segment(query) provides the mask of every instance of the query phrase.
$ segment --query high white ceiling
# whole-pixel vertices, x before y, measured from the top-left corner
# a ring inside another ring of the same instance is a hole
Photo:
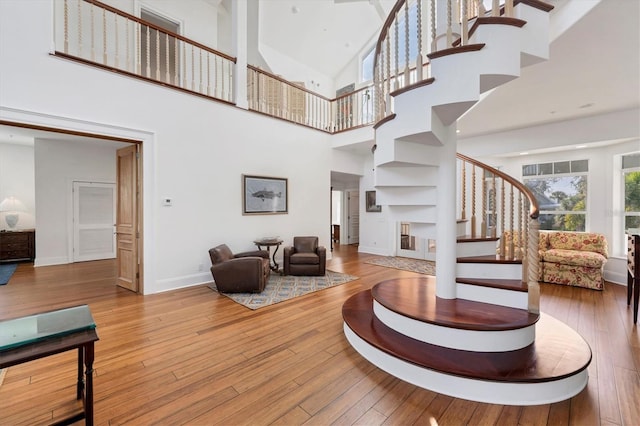
[[[382,25],[395,0],[260,0],[260,42],[330,77],[334,77],[364,48],[371,43],[372,38],[376,39]]]
[[[567,15],[566,5],[575,2],[597,4],[589,13],[552,42],[549,60],[522,70],[521,77],[496,89],[459,120],[458,126],[461,138],[632,108],[640,108],[640,0],[547,0],[557,8],[552,13]],[[260,36],[261,41],[297,60],[330,75],[336,75],[374,37],[382,24],[386,13],[395,2],[391,0],[260,0],[262,19]],[[26,132],[0,126],[0,140],[6,140],[6,133],[12,133],[14,141]]]
[[[640,0],[603,0],[580,20],[551,43],[549,60],[524,69],[520,77],[496,89],[459,120],[458,127],[462,137],[488,133],[587,116],[591,116],[624,109],[640,107]]]
[[[572,20],[571,2],[582,2],[582,7],[597,4],[589,13],[552,42],[549,60],[522,70],[521,77],[496,89],[459,120],[458,128],[464,137],[593,115],[640,106],[640,0],[546,0],[557,8],[552,13],[552,25]],[[388,11],[395,1],[355,0],[260,0],[262,21],[260,35],[262,42],[300,62],[330,75],[336,75],[359,51],[367,45],[384,21],[377,11]]]

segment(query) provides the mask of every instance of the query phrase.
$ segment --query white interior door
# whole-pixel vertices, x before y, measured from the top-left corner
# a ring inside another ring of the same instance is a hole
[[[354,244],[359,243],[359,191],[348,191],[347,198],[348,196],[348,210],[347,214],[348,226],[348,244]]]
[[[98,183],[74,181],[73,186],[73,233],[74,237],[73,262],[115,258],[116,253],[115,248],[115,216],[116,194],[114,183]]]

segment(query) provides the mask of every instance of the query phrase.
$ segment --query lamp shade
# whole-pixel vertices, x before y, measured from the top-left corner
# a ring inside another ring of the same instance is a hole
[[[11,196],[4,199],[0,204],[0,212],[19,212],[26,211],[26,207],[21,201],[14,197]]]
[[[19,217],[18,212],[25,211],[27,210],[23,203],[16,198],[12,196],[4,199],[0,204],[0,212],[5,213],[5,220],[9,228],[9,229],[13,230],[17,224]]]

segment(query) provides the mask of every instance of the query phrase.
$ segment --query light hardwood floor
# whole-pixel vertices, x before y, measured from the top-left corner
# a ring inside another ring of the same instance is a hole
[[[417,275],[364,263],[371,255],[359,254],[354,246],[337,247],[327,268],[361,277],[355,281],[253,312],[203,285],[150,296],[140,296],[116,287],[114,261],[102,261],[38,268],[22,263],[8,285],[0,287],[0,320],[78,304],[90,304],[100,338],[96,345],[95,380],[95,420],[98,425],[132,424],[137,425],[187,424],[192,425],[332,424],[505,425],[636,425],[640,424],[640,333],[626,304],[626,287],[608,283],[604,292],[546,284],[542,284],[541,310],[576,328],[591,345],[593,356],[588,387],[573,399],[555,404],[527,407],[494,405],[471,402],[421,389],[392,377],[359,356],[345,340],[342,330],[341,307],[347,297],[385,279]],[[75,353],[67,353],[9,368],[0,391],[0,425],[45,425],[79,408],[74,398]]]

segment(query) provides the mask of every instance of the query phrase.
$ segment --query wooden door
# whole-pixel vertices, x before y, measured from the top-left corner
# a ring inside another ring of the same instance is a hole
[[[138,144],[117,150],[117,180],[116,184],[117,190],[116,238],[117,266],[117,284],[122,287],[135,292],[139,292],[139,255],[138,250],[139,242],[138,197],[139,193],[138,188]]]

